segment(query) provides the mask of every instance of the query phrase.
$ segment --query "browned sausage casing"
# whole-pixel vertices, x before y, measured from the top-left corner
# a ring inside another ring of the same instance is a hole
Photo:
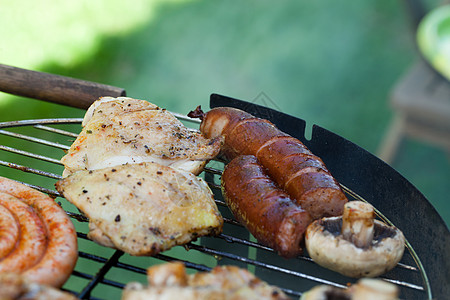
[[[67,280],[74,269],[78,256],[77,237],[74,225],[64,210],[49,196],[19,182],[0,176],[0,206],[2,206],[0,218],[7,218],[14,223],[8,224],[12,228],[17,228],[17,234],[12,230],[5,230],[0,227],[0,249],[3,255],[0,259],[0,273],[18,273],[31,282],[57,287],[61,287]]]
[[[247,155],[249,156],[238,156],[226,165],[221,179],[222,185],[222,191],[226,202],[237,220],[247,228],[259,242],[272,248],[282,256],[289,258],[301,254],[302,249],[300,244],[302,240],[307,227],[312,221],[310,215],[305,211],[292,202],[288,194],[276,186],[276,184],[265,174],[263,168],[258,162],[255,156]]]
[[[208,138],[213,138],[224,134],[225,142],[222,154],[228,161],[239,155],[254,155],[267,170],[269,176],[315,219],[327,216],[334,216],[341,215],[347,199],[336,180],[332,176],[321,159],[313,154],[297,139],[281,131],[268,120],[257,118],[250,114],[238,109],[226,107],[217,107],[202,115],[201,132]]]

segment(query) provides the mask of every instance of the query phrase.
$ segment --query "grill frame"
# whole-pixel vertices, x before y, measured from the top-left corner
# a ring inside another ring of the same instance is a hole
[[[190,260],[190,252],[195,251],[208,256],[218,264],[232,263],[249,269],[262,279],[270,283],[279,285],[287,294],[293,297],[299,297],[306,289],[294,289],[290,287],[298,282],[308,280],[311,286],[322,284],[329,284],[339,287],[345,287],[347,282],[356,282],[354,280],[337,275],[314,264],[306,255],[296,259],[288,261],[277,256],[271,249],[257,243],[249,236],[247,231],[234,220],[221,197],[218,181],[220,177],[221,169],[215,166],[220,163],[215,160],[213,168],[209,165],[201,175],[209,184],[215,195],[216,201],[225,219],[224,233],[218,237],[210,237],[200,238],[198,242],[186,244],[185,248],[190,250],[180,256],[164,252],[156,256],[154,263],[159,263],[165,261],[182,260],[191,271],[207,271],[212,267],[211,263],[197,263]],[[117,269],[139,274],[141,281],[145,282],[145,270],[149,265],[145,258],[139,258],[139,266],[127,262],[119,261],[126,255],[119,251],[109,251],[107,255],[103,256],[97,253],[91,253],[80,250],[80,259],[87,260],[100,264],[97,271],[89,273],[76,268],[71,277],[85,279],[86,282],[81,290],[74,290],[64,285],[65,289],[84,299],[103,299],[92,293],[101,285],[114,289],[121,288],[127,283],[108,278],[111,270]],[[433,299],[433,295],[428,275],[413,247],[408,243],[404,258],[399,266],[382,278],[400,286],[402,291],[401,296],[408,299],[419,298]],[[48,134],[74,139],[77,133],[59,128],[54,129],[53,125],[57,126],[80,123],[81,119],[64,119],[25,120],[0,123],[0,134],[7,135],[20,127],[31,128],[44,131]],[[33,178],[23,183],[55,197],[60,194],[52,189],[39,184],[33,184],[35,177],[45,177],[51,185],[62,176],[51,172],[12,162],[1,160],[1,165],[27,173],[32,174]],[[63,150],[68,149],[69,144],[49,142],[47,138],[38,140],[33,136],[13,134],[12,139],[24,139],[31,143],[38,143],[59,151],[62,158]],[[56,157],[48,159],[45,155],[30,153],[22,149],[17,149],[21,151],[13,155],[25,156],[35,161],[61,166]],[[414,277],[419,279],[420,283],[399,280],[398,274],[404,274],[405,270],[414,273]],[[365,201],[363,197],[346,186],[342,186],[350,199]],[[86,223],[86,219],[79,213],[67,210],[74,223]],[[93,243],[86,238],[86,231],[77,231],[80,244]],[[321,273],[318,277],[302,272],[303,266]],[[177,117],[194,125],[199,122],[194,122],[189,118],[176,113]],[[0,145],[0,150],[10,152],[16,148],[9,146]],[[376,215],[388,223],[393,223],[378,210]],[[287,278],[291,281],[287,286],[279,283]],[[57,201],[66,201],[58,197]],[[393,221],[402,230],[402,226]],[[332,277],[333,281],[324,278]],[[225,244],[226,250],[221,249]],[[241,252],[248,252],[242,256]],[[184,254],[188,259],[183,259]],[[180,246],[175,248],[184,248]]]

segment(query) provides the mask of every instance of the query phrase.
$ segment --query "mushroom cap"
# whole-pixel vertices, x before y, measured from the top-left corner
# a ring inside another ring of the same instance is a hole
[[[399,290],[397,286],[391,283],[379,279],[367,278],[362,278],[348,288],[344,289],[326,285],[321,285],[313,287],[312,289],[302,294],[300,300],[323,300],[330,299],[349,300],[353,299],[376,300],[398,300]]]
[[[306,247],[310,256],[317,264],[347,276],[356,278],[363,277],[375,277],[393,269],[403,256],[405,239],[402,232],[395,227],[388,226],[378,220],[374,220],[375,230],[374,238],[370,246],[366,248],[358,248],[352,243],[344,239],[340,233],[342,225],[342,217],[333,217],[316,220],[308,226],[305,237]]]
[[[324,285],[319,285],[314,287],[308,291],[302,294],[302,295],[299,300],[318,300],[335,299],[331,297],[333,297],[344,300],[345,299],[351,300],[351,295],[347,294],[346,290],[341,289],[330,286]]]

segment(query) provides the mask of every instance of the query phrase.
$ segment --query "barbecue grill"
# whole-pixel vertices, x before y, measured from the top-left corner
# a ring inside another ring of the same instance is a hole
[[[146,267],[168,261],[182,261],[190,272],[206,271],[217,265],[233,264],[249,270],[262,279],[281,288],[292,298],[298,298],[305,291],[319,284],[325,284],[343,288],[356,281],[321,267],[314,263],[306,253],[298,258],[288,260],[280,257],[271,249],[260,244],[233,217],[222,198],[220,188],[220,176],[225,163],[217,160],[210,162],[200,176],[206,180],[214,193],[216,201],[225,221],[223,233],[216,237],[203,237],[184,246],[179,246],[153,257],[133,257],[120,251],[99,246],[87,238],[87,219],[55,190],[54,183],[61,178],[63,167],[59,161],[81,130],[81,118],[60,118],[56,119],[22,120],[0,123],[0,132],[5,142],[1,146],[0,174],[7,173],[9,177],[54,197],[72,219],[77,231],[79,246],[79,258],[76,268],[63,288],[83,299],[120,299],[123,286],[132,281],[146,282]],[[245,110],[256,116],[268,119],[274,123],[282,130],[300,139],[312,152],[321,157],[331,172],[340,183],[349,200],[367,201],[375,207],[378,218],[401,229],[407,239],[405,254],[398,266],[380,278],[395,284],[400,288],[400,299],[445,299],[450,293],[450,235],[447,226],[432,206],[416,188],[388,165],[355,144],[321,127],[313,125],[311,140],[305,138],[305,121],[271,109],[248,102],[212,93],[210,101],[210,107],[229,106]],[[122,89],[50,74],[36,72],[0,65],[0,90],[8,93],[65,104],[75,107],[86,108],[100,96],[124,96],[126,92]],[[199,122],[181,114],[175,113],[187,126],[197,129]]]

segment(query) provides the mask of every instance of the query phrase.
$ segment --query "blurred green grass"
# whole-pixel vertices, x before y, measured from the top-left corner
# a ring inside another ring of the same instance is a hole
[[[118,86],[126,89],[129,96],[148,100],[172,111],[186,113],[200,104],[207,109],[210,93],[218,93],[250,101],[263,101],[258,98],[262,93],[278,109],[307,121],[309,127],[318,124],[350,140],[375,154],[393,115],[388,100],[390,91],[398,77],[418,58],[402,1],[360,1],[356,2],[330,1],[201,1],[196,0],[162,1],[143,0],[130,2],[111,0],[65,2],[20,0],[13,2],[0,0],[2,4],[8,3],[8,8],[0,10],[0,31],[2,38],[0,49],[0,63],[79,78]],[[408,140],[403,143],[393,166],[425,195],[449,225],[450,164],[447,152],[419,141]],[[84,111],[55,104],[0,94],[0,121],[43,118],[83,117]],[[0,168],[0,175],[9,174],[7,168]]]

